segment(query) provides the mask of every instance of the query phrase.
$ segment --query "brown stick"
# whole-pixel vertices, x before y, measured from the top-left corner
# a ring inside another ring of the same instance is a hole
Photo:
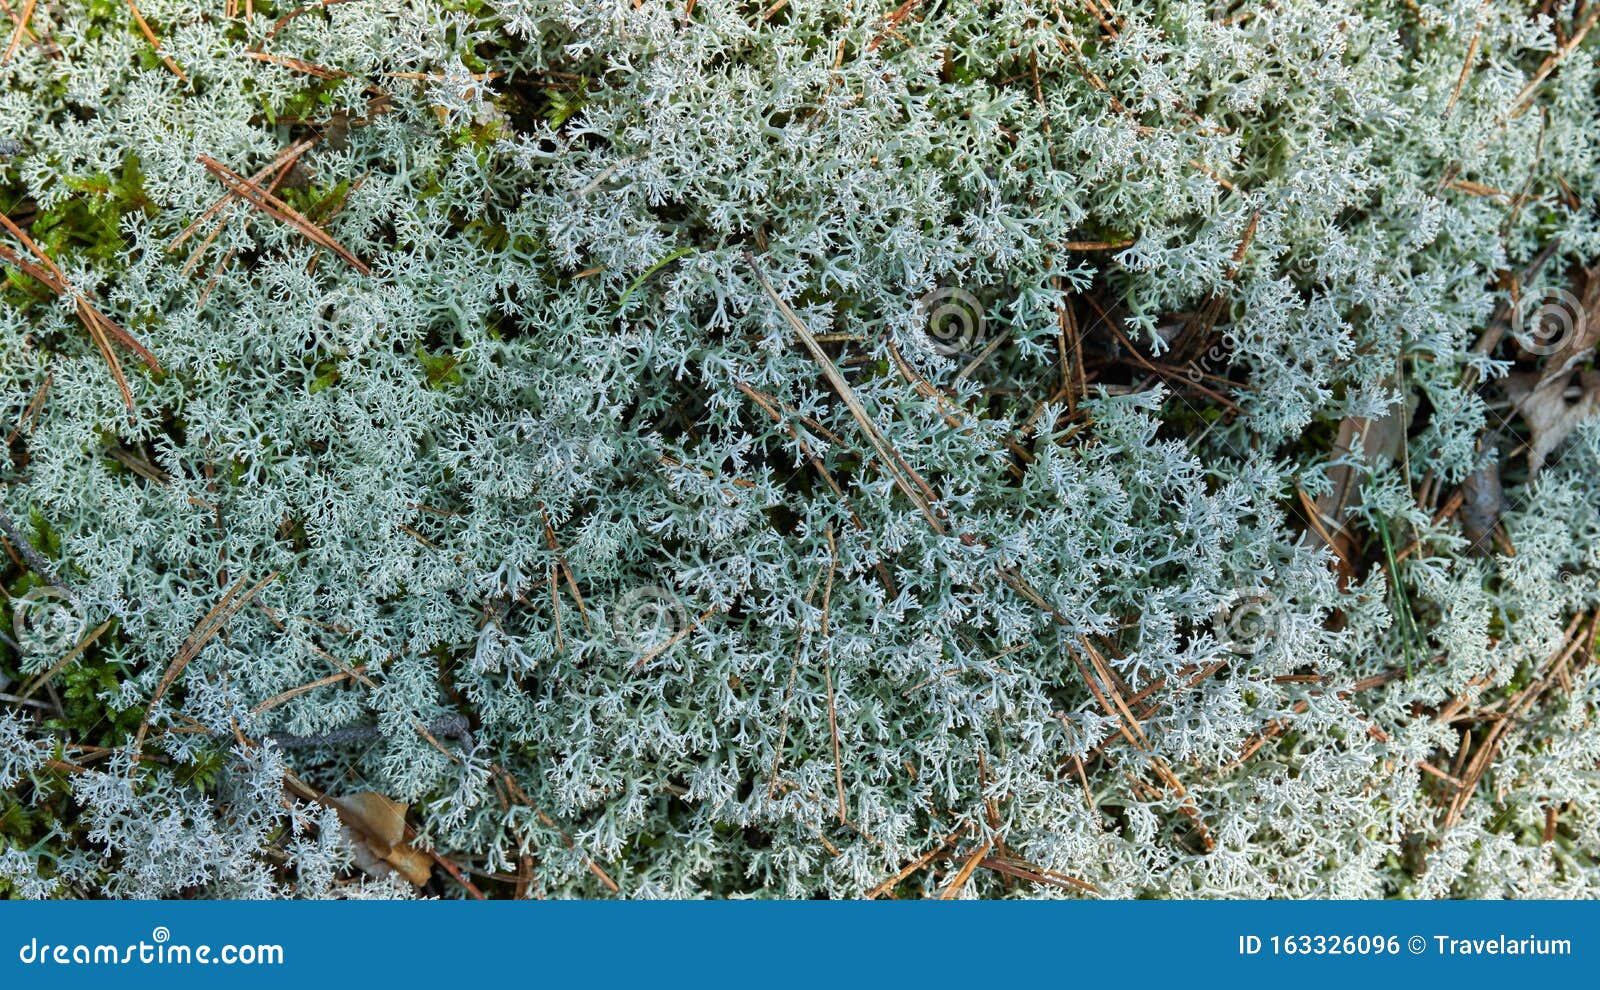
[[[941,893],[939,899],[944,900],[951,900],[955,899],[979,864],[988,854],[993,845],[992,841],[986,841],[963,865],[954,878]]]
[[[295,228],[314,243],[331,251],[364,275],[371,275],[371,270],[368,266],[319,227],[272,194],[234,172],[210,157],[202,154],[197,159],[207,170],[233,192],[263,212]]]
[[[955,841],[970,828],[970,822],[961,825],[950,833],[928,852],[916,858],[891,877],[875,887],[865,895],[865,899],[873,900],[886,894],[896,886],[939,856],[951,843]]]
[[[136,732],[133,747],[136,757],[140,753],[156,706],[188,665],[234,616],[268,584],[278,576],[274,571],[240,596],[246,579],[242,577],[226,592],[221,600],[208,611],[181,645],[177,654],[163,675],[152,695],[146,711]]]
[[[1519,116],[1527,110],[1537,89],[1578,46],[1600,18],[1600,5],[1597,5],[1589,14],[1564,45],[1544,60],[1534,76],[1513,101],[1512,117]]]
[[[747,253],[746,258],[766,294],[818,364],[828,382],[843,401],[874,449],[883,460],[893,482],[907,495],[938,534],[944,536],[945,528],[925,494],[926,484],[887,441],[854,392],[805,325],[773,288],[752,254]]]
[[[168,69],[187,84],[189,79],[169,56],[163,53],[161,43],[133,0],[126,0],[127,5],[139,29],[154,48],[157,55]]]
[[[831,666],[831,648],[828,641],[832,591],[834,575],[837,565],[837,549],[830,525],[826,530],[830,554],[829,567],[825,583],[822,613],[821,630],[829,712],[829,724],[835,767],[835,779],[839,821],[843,824],[848,821],[848,817],[842,771],[842,763],[835,696]]]
[[[36,5],[36,0],[24,0],[20,15],[17,20],[9,43],[3,57],[0,57],[0,64],[9,63],[19,48]]]
[[[280,167],[291,164],[321,140],[320,136],[313,136],[296,143],[283,150],[266,166],[251,176],[248,181],[253,184],[259,184]],[[185,228],[166,250],[170,252],[177,250],[202,224],[214,217],[238,196],[234,192],[228,191]]]

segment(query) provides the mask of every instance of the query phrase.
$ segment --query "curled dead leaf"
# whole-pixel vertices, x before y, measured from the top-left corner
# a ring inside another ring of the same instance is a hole
[[[407,807],[375,792],[361,792],[332,799],[341,819],[354,834],[358,849],[357,862],[368,874],[381,875],[377,867],[384,863],[398,871],[413,885],[420,886],[430,880],[432,861],[428,855],[409,846],[405,840]]]
[[[1466,478],[1461,487],[1463,499],[1459,516],[1464,533],[1469,541],[1469,552],[1478,555],[1488,555],[1495,545],[1495,531],[1506,505],[1499,470],[1497,453],[1492,451],[1484,466]]]
[[[1355,538],[1347,529],[1350,511],[1362,505],[1362,488],[1371,468],[1400,456],[1415,407],[1415,399],[1408,395],[1406,401],[1392,405],[1386,415],[1377,419],[1347,417],[1341,421],[1334,451],[1335,456],[1347,455],[1359,447],[1364,468],[1348,464],[1336,464],[1326,472],[1332,488],[1316,500],[1314,510],[1321,525],[1315,528],[1314,535],[1320,540],[1332,539],[1331,548],[1346,575],[1352,573],[1349,563],[1355,556]]]
[[[1531,315],[1532,325],[1522,327],[1518,340],[1532,353],[1545,356],[1539,381],[1541,387],[1565,377],[1593,354],[1600,341],[1600,269],[1584,268],[1573,285],[1573,290],[1554,291],[1541,299],[1531,301],[1538,303]]]
[[[1521,414],[1531,433],[1528,456],[1530,478],[1540,471],[1551,454],[1581,422],[1600,411],[1600,371],[1586,370],[1575,376],[1576,396],[1568,396],[1575,378],[1569,373],[1551,379],[1532,373],[1522,373],[1506,376],[1504,387],[1515,411]]]

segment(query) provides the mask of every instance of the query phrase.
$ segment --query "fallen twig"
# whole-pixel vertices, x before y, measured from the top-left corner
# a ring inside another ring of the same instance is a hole
[[[263,212],[293,227],[314,243],[331,251],[364,275],[371,275],[371,269],[363,262],[324,231],[277,197],[208,156],[201,154],[197,159],[209,172],[233,192]]]

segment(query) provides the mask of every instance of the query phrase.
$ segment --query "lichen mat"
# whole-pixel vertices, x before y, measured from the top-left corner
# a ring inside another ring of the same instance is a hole
[[[1490,2],[1153,2],[335,0],[8,2],[0,27],[0,520],[0,892],[27,897],[1558,897],[1596,894],[1600,791],[1594,648],[1600,593],[1599,263],[1600,5]]]

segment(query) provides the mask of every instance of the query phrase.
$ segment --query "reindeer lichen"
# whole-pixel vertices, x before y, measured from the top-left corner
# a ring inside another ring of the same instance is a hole
[[[1095,0],[790,0],[352,0],[320,3],[141,0],[157,49],[117,1],[12,7],[0,77],[0,316],[0,588],[0,891],[27,897],[700,896],[1545,897],[1600,894],[1600,669],[1593,661],[1600,588],[1599,274],[1600,8],[1510,0]],[[351,800],[379,793],[413,831],[396,847]]]

